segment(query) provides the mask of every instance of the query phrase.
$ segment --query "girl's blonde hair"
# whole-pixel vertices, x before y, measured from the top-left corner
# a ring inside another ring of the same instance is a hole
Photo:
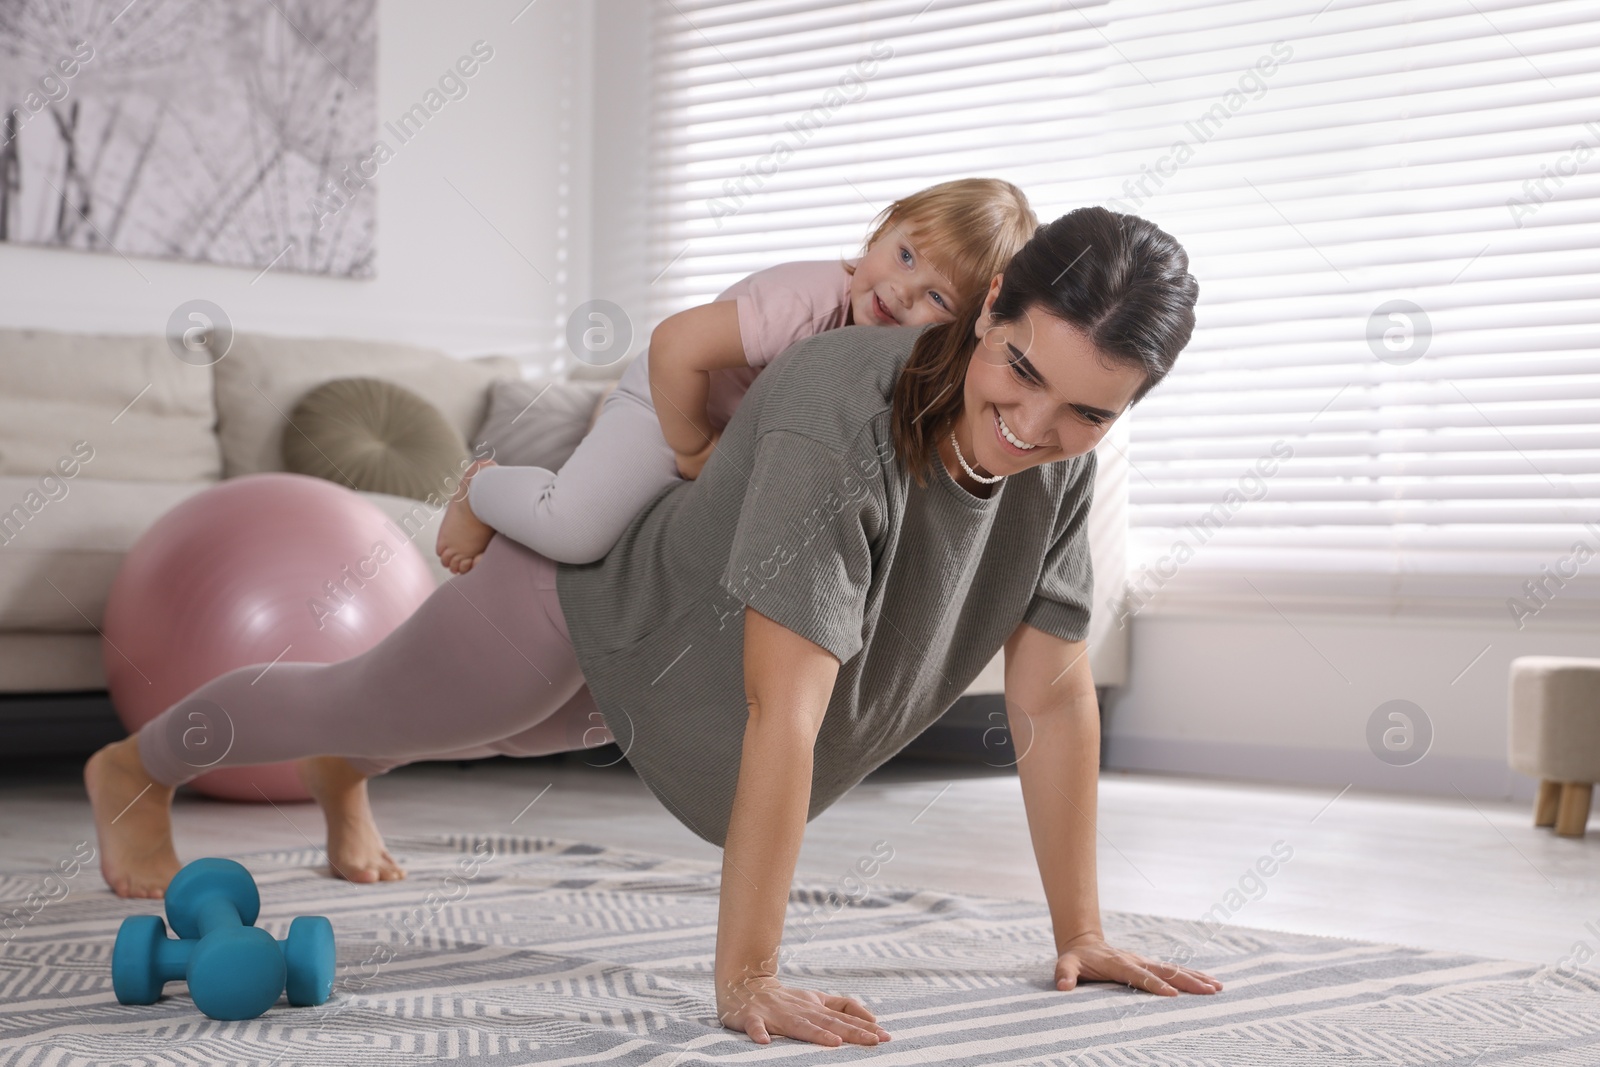
[[[1011,182],[990,178],[966,178],[940,183],[892,202],[875,217],[875,227],[862,245],[862,252],[887,234],[897,232],[911,244],[919,258],[927,257],[948,280],[958,311],[971,300],[982,301],[992,279],[1034,234],[1039,223],[1023,192]],[[853,274],[854,267],[847,263],[844,269]]]

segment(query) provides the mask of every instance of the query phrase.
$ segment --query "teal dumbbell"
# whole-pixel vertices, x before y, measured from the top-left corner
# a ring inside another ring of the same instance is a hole
[[[296,917],[285,940],[280,942],[253,925],[259,913],[260,895],[245,867],[227,859],[209,858],[188,863],[173,879],[165,894],[167,916],[179,940],[169,939],[159,916],[135,916],[124,920],[112,952],[113,987],[119,1003],[154,1004],[167,981],[186,980],[197,1008],[212,1018],[231,1020],[254,1018],[265,1012],[286,989],[292,1006],[323,1004],[331,994],[335,965],[335,948],[331,924],[324,916]]]

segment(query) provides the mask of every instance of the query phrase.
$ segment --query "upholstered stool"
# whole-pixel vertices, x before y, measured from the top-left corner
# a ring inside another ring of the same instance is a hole
[[[1554,826],[1558,836],[1584,837],[1595,783],[1600,780],[1600,659],[1540,656],[1514,658],[1510,668],[1510,704],[1508,760],[1512,769],[1540,779],[1534,824],[1539,827]]]

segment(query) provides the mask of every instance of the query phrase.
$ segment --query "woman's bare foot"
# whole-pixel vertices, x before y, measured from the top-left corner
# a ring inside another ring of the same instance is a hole
[[[333,874],[352,882],[363,883],[403,879],[406,874],[386,849],[370,808],[367,790],[367,778],[354,769],[345,759],[337,757],[313,757],[296,761],[300,778],[324,812],[327,829],[327,856]]]
[[[482,468],[496,465],[493,460],[481,459],[471,464],[464,473],[458,492],[451,498],[436,541],[436,551],[443,565],[454,574],[463,574],[470,570],[476,559],[485,549],[495,532],[494,528],[481,521],[471,510],[468,495],[471,479]]]
[[[148,775],[139,757],[135,736],[103,747],[86,761],[84,778],[94,817],[99,846],[102,877],[118,896],[158,899],[180,867],[171,836],[170,810],[174,789],[155,783]]]

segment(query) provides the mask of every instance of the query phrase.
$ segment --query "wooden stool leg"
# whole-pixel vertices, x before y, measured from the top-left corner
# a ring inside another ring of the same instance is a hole
[[[1563,783],[1555,829],[1556,835],[1568,837],[1584,837],[1592,800],[1593,783]]]
[[[1550,780],[1541,780],[1535,807],[1534,827],[1552,827],[1556,824],[1558,804],[1562,791],[1561,783]]]

